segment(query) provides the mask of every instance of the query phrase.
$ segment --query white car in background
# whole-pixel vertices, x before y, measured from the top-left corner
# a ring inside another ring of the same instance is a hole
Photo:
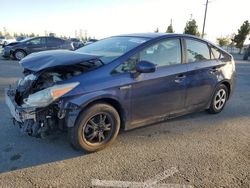
[[[15,42],[17,40],[13,38],[11,39],[12,38],[7,39],[7,38],[1,36],[0,39],[0,45],[3,46],[4,46],[12,42]]]

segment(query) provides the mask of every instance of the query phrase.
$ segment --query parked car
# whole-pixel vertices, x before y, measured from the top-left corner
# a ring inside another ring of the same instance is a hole
[[[75,50],[84,46],[84,45],[83,41],[77,38],[70,38],[69,40],[72,42]]]
[[[21,60],[20,64],[24,71],[24,76],[15,88],[9,88],[5,90],[6,102],[15,121],[25,132],[32,136],[43,136],[58,129],[68,130],[71,144],[76,148],[91,152],[100,150],[114,142],[120,129],[125,130],[165,120],[188,113],[206,110],[210,113],[215,114],[221,112],[234,89],[235,77],[235,66],[233,57],[222,49],[207,41],[193,36],[178,34],[167,34],[153,33],[151,34],[134,34],[117,36],[104,39],[74,51],[58,50],[35,53]]]
[[[3,36],[0,36],[0,45],[3,47],[8,44],[12,42],[15,42],[16,40],[11,38],[7,38]]]
[[[88,45],[98,41],[97,39],[90,39],[84,43],[84,45]]]
[[[248,60],[248,58],[250,55],[250,43],[247,48],[246,48],[244,53],[243,60]]]
[[[17,38],[16,36],[16,41],[21,41],[29,38],[30,37],[22,36],[18,36]]]
[[[0,36],[0,45],[4,44],[3,43],[3,40],[6,38],[4,36]]]
[[[54,37],[34,37],[28,39],[22,40],[18,42],[14,42],[9,44],[5,46],[2,52],[2,56],[6,58],[12,57],[15,59],[20,60],[22,59],[29,54],[33,53],[34,52],[38,52],[42,51],[60,49],[64,49],[73,50],[74,48],[72,42],[63,40],[63,39],[58,38]]]

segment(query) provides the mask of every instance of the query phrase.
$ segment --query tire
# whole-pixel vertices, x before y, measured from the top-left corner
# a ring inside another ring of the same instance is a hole
[[[69,133],[70,141],[72,145],[75,149],[82,150],[86,152],[93,152],[101,150],[110,145],[114,142],[119,132],[120,126],[120,117],[117,111],[113,107],[108,104],[104,103],[99,103],[91,106],[85,110],[80,113],[77,119],[76,123],[73,127],[69,129]]]
[[[212,114],[216,114],[221,112],[225,106],[228,98],[228,89],[224,84],[220,84],[222,85],[219,85],[216,89],[212,98],[210,106],[208,110],[208,112]]]
[[[27,55],[25,51],[21,50],[16,50],[13,54],[14,58],[17,60],[21,60],[22,59]]]
[[[248,53],[245,53],[243,57],[243,60],[248,60]]]

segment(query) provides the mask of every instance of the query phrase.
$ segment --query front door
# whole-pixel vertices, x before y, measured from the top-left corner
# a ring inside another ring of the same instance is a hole
[[[37,37],[39,38],[35,38],[27,42],[27,48],[30,53],[42,51],[46,50],[46,42],[45,37]]]
[[[185,97],[186,93],[186,77],[187,65],[182,63],[182,59],[181,40],[177,38],[175,39],[166,39],[162,41],[158,42],[151,46],[146,48],[139,53],[139,61],[143,60],[148,61],[157,65],[157,70],[153,73],[144,73],[138,76],[135,81],[131,86],[131,121],[132,126],[138,124],[144,124],[151,121],[168,115],[172,113],[180,112],[184,110]]]

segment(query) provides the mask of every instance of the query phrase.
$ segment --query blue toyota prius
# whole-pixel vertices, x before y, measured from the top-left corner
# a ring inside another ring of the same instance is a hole
[[[5,89],[5,100],[13,118],[13,122],[29,135],[37,137],[43,137],[59,129],[68,131],[71,144],[76,148],[91,152],[100,150],[114,142],[120,130],[126,130],[160,121],[193,112],[206,110],[210,113],[215,114],[222,111],[233,90],[235,81],[235,66],[233,57],[222,49],[209,42],[193,36],[180,34],[172,34],[149,33],[145,34],[133,34],[110,37],[83,47],[75,51],[59,50],[46,51],[30,54],[19,62],[24,75],[15,87]]]

